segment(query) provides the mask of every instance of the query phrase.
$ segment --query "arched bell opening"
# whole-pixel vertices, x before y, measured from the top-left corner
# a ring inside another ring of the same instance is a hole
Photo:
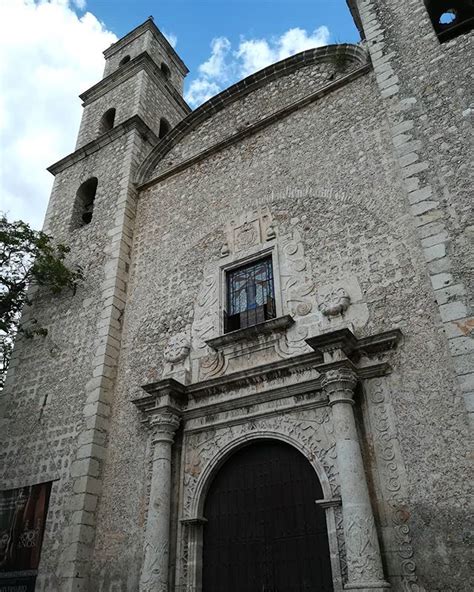
[[[433,26],[441,43],[447,41],[459,35],[466,33],[474,27],[474,4],[473,0],[425,0],[425,4]]]

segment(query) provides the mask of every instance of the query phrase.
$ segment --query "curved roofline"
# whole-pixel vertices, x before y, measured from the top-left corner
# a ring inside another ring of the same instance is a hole
[[[230,104],[270,82],[277,79],[290,74],[303,67],[312,64],[338,61],[342,57],[361,66],[367,65],[369,61],[368,53],[360,45],[346,44],[330,45],[301,52],[265,68],[251,75],[231,86],[202,104],[183,119],[159,142],[138,168],[135,178],[135,185],[140,186],[147,182],[149,176],[163,157],[189,133],[199,125]]]

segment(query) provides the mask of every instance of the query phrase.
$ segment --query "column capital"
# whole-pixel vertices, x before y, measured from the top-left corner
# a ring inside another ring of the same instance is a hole
[[[180,424],[181,419],[179,413],[171,409],[164,409],[162,410],[157,410],[148,416],[148,425],[152,433],[152,438],[153,444],[162,441],[172,442],[175,434]]]
[[[357,375],[350,367],[331,368],[324,373],[321,384],[323,389],[329,397],[329,403],[331,406],[338,402],[344,402],[353,404],[354,390],[358,380]]]

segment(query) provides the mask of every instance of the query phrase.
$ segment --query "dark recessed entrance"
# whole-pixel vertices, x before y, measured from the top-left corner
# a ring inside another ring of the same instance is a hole
[[[203,571],[203,592],[333,592],[325,511],[314,503],[323,497],[321,486],[313,469],[306,459],[294,448],[278,441],[268,440],[249,445],[235,453],[222,467],[212,483],[206,499],[204,515],[207,520],[204,530]]]

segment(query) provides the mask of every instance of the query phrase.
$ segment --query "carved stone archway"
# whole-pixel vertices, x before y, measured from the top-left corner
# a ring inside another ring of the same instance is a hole
[[[297,438],[276,430],[255,430],[229,442],[215,453],[213,457],[205,466],[194,489],[193,499],[190,508],[190,515],[181,520],[182,527],[181,540],[182,546],[181,559],[187,564],[182,566],[182,584],[178,589],[182,588],[190,592],[202,592],[203,527],[205,520],[203,514],[204,504],[209,487],[218,471],[236,451],[248,444],[266,440],[274,440],[288,444],[298,451],[307,461],[314,470],[322,488],[324,498],[316,501],[326,510],[326,521],[328,536],[331,566],[333,577],[334,592],[342,592],[341,553],[344,553],[344,545],[337,527],[340,517],[336,516],[336,511],[340,513],[340,499],[333,496],[333,490],[325,468],[318,455],[311,451]]]

